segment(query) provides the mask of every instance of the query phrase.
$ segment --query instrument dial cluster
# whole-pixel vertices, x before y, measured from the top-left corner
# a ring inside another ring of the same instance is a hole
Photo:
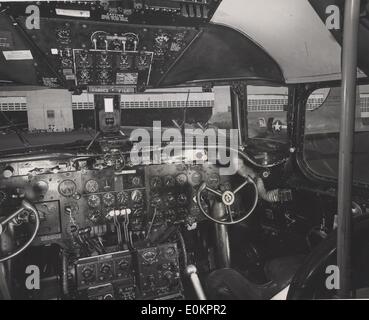
[[[85,166],[81,173],[80,188],[82,193],[79,205],[81,214],[74,219],[79,222],[79,226],[99,226],[108,223],[112,223],[115,216],[122,220],[124,215],[129,215],[129,228],[132,230],[145,230],[146,226],[144,217],[146,217],[146,203],[147,197],[145,185],[145,167],[124,170],[119,164],[124,164],[118,160],[123,158],[122,154],[115,152],[116,157],[112,157],[110,152],[108,158],[104,157],[104,163],[109,164],[98,169],[94,167],[95,162],[91,162],[89,167]],[[117,161],[119,161],[118,168],[116,167]]]
[[[195,165],[182,163],[170,165],[166,164],[147,167],[150,204],[150,211],[149,215],[154,219],[154,226],[159,226],[165,223],[185,223],[190,225],[204,219],[194,199],[197,193],[199,186],[205,181],[210,188],[218,189],[221,179],[218,170],[215,166],[207,165]],[[156,209],[156,217],[152,216]]]
[[[59,203],[58,215],[53,213],[60,224],[61,240],[65,236],[69,239],[72,231],[71,227],[80,229],[104,225],[112,222],[112,217],[117,216],[129,215],[129,228],[134,232],[147,231],[151,221],[153,227],[174,223],[189,223],[189,219],[196,222],[203,220],[201,214],[196,213],[196,204],[193,199],[198,187],[204,181],[216,188],[220,180],[218,173],[214,170],[207,170],[205,165],[198,166],[189,164],[168,164],[133,167],[124,166],[123,155],[116,151],[113,157],[111,152],[104,160],[110,166],[105,166],[98,169],[94,167],[96,160],[88,159],[79,160],[78,166],[66,166],[61,163],[55,163],[46,171],[38,170],[30,182],[27,174],[9,178],[3,181],[12,181],[12,186],[7,186],[6,190],[1,189],[0,196],[0,205],[12,198],[11,187],[15,190],[18,185],[25,185],[26,179],[39,197],[37,201],[45,203],[55,201]],[[34,162],[32,166],[40,168],[42,163]],[[51,220],[46,214],[46,219]],[[157,209],[154,217],[155,208]]]

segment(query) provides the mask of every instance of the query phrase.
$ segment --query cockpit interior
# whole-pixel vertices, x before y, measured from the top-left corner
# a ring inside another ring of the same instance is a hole
[[[337,261],[338,190],[340,133],[342,27],[345,1],[322,0],[122,0],[118,1],[52,1],[0,3],[0,300],[214,300],[335,299],[339,287],[327,285],[327,268]],[[368,50],[369,2],[361,1],[360,11],[353,167],[352,199],[348,207],[355,222],[352,253],[353,289],[357,297],[369,296],[368,218],[369,204],[368,146],[369,120]]]

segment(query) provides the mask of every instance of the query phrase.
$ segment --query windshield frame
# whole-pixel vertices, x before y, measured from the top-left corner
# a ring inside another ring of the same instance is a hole
[[[308,99],[311,94],[318,89],[333,88],[339,88],[341,85],[341,81],[329,81],[329,82],[306,84],[296,85],[291,88],[292,107],[291,108],[291,133],[290,137],[291,141],[291,155],[304,177],[314,183],[320,183],[328,188],[334,186],[336,189],[338,181],[338,177],[332,177],[321,175],[310,167],[305,158],[304,152],[306,132],[306,111]],[[357,188],[363,188],[367,189],[369,186],[369,181],[367,182],[353,180],[352,185]],[[369,84],[369,79],[357,79],[357,86]]]

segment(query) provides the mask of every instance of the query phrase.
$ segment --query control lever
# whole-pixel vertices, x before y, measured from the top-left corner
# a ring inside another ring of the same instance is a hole
[[[207,300],[202,286],[200,280],[198,276],[197,269],[195,265],[188,265],[186,268],[186,272],[189,277],[192,284],[194,288],[196,294],[199,300]]]

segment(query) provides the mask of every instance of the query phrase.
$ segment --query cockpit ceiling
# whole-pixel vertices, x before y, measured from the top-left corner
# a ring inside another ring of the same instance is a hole
[[[307,0],[223,0],[211,21],[216,24],[225,25],[241,32],[263,48],[281,67],[286,83],[301,83],[332,80],[340,79],[340,69],[341,48],[323,22]]]
[[[0,53],[0,84],[12,84],[14,83],[20,85],[37,85],[36,76],[36,71],[33,59],[17,60],[6,60],[4,55]],[[12,22],[8,16],[4,14],[0,14],[0,31],[3,38],[11,39],[11,45],[9,40],[8,42],[13,50],[23,50],[28,48],[28,45],[19,33],[15,32],[12,26]]]
[[[41,28],[29,30],[25,27],[25,2],[14,3],[0,13],[0,35],[4,43],[0,43],[0,84],[33,85],[66,88],[73,90],[94,86],[98,90],[105,86],[126,93],[132,93],[150,88],[223,81],[250,80],[285,84],[319,82],[337,80],[341,78],[341,31],[331,32],[324,23],[327,5],[336,4],[342,8],[342,0],[272,0],[210,0],[201,3],[201,10],[190,10],[186,1],[186,11],[182,10],[183,1],[171,0],[175,11],[168,13],[167,7],[163,12],[157,11],[153,14],[150,8],[125,10],[130,14],[120,21],[112,20],[107,8],[100,8],[97,1],[84,2],[84,11],[95,12],[89,16],[70,17],[57,15],[57,9],[70,5],[79,6],[76,2],[45,2],[41,3]],[[368,75],[369,67],[367,40],[369,29],[362,17],[359,38],[359,67]],[[5,57],[5,51],[17,51],[12,58]],[[123,7],[126,2],[112,1]],[[194,8],[200,6],[194,2]],[[365,77],[363,72],[358,75]]]
[[[87,89],[93,92],[104,91],[126,93],[141,92],[149,88],[164,87],[202,82],[231,81],[251,79],[257,81],[285,84],[285,80],[279,67],[275,60],[251,40],[232,28],[208,23],[220,1],[212,0],[200,4],[209,6],[208,18],[186,16],[175,13],[171,19],[163,20],[160,11],[156,12],[157,18],[145,8],[139,16],[134,9],[125,21],[106,20],[106,10],[92,5],[81,8],[88,12],[95,12],[100,10],[102,14],[69,17],[57,15],[57,11],[71,4],[54,2],[40,4],[40,28],[27,28],[25,10],[27,3],[12,4],[7,11],[0,13],[0,31],[4,36],[4,44],[0,60],[0,79],[4,84],[29,85],[37,85],[74,90]]]

